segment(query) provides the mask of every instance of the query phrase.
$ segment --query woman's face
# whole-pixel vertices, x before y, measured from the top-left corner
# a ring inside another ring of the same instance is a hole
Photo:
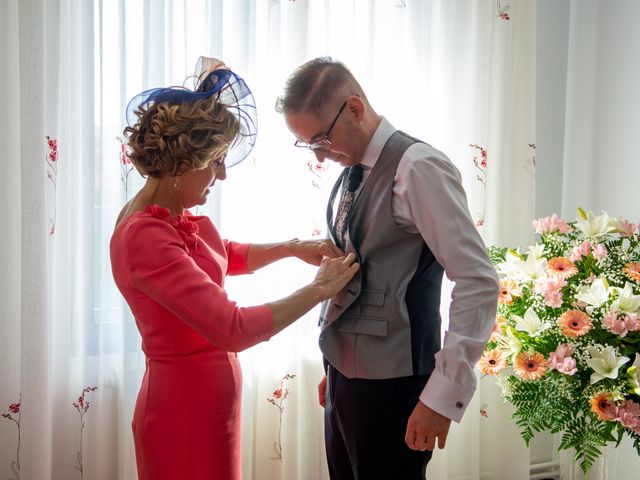
[[[179,177],[180,183],[180,187],[177,191],[184,208],[190,208],[196,205],[201,205],[205,204],[211,188],[214,184],[216,180],[224,180],[226,177],[226,170],[224,158],[213,160],[203,169],[187,171]]]

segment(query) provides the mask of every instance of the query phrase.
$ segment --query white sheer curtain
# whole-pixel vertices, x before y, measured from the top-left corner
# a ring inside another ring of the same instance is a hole
[[[207,209],[227,238],[257,242],[324,235],[324,202],[337,169],[319,172],[307,166],[308,157],[292,148],[293,139],[272,107],[288,74],[301,63],[317,55],[330,55],[345,62],[361,81],[374,107],[396,126],[446,152],[462,172],[472,210],[488,243],[529,244],[534,192],[535,6],[529,1],[273,0],[173,0],[157,1],[6,0],[0,7],[0,48],[2,64],[0,108],[4,174],[0,179],[8,226],[0,253],[3,315],[0,342],[0,409],[20,422],[20,478],[68,478],[125,479],[136,478],[130,421],[144,362],[132,317],[113,286],[108,259],[108,242],[117,212],[141,181],[121,159],[122,112],[128,98],[147,87],[182,83],[200,54],[219,57],[246,79],[258,101],[260,125],[257,149],[246,162],[230,170]],[[242,354],[244,373],[244,477],[251,480],[327,478],[322,437],[322,417],[315,386],[322,375],[315,312],[276,338]],[[447,449],[437,453],[429,469],[430,479],[525,479],[530,458],[493,386],[484,380],[462,424],[453,426]],[[286,260],[248,278],[231,278],[228,291],[242,304],[253,304],[281,297],[312,278],[315,269]],[[18,427],[7,418],[0,418],[0,475],[11,475],[11,462],[16,460]],[[268,402],[287,373],[284,413]],[[73,405],[86,387],[98,387],[84,394],[90,405],[83,418]],[[21,399],[20,414],[6,409]],[[47,139],[57,142],[55,156]],[[280,441],[281,459],[273,445]]]

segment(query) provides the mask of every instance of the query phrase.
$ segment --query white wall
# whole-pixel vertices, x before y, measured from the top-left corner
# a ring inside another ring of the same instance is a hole
[[[598,212],[603,209],[613,216],[622,216],[634,221],[640,221],[640,150],[637,145],[640,134],[640,36],[640,3],[635,0],[600,1],[596,0],[537,0],[537,57],[536,128],[537,160],[536,216],[557,212],[569,219],[575,219],[577,206]],[[640,457],[626,440],[618,449],[608,449],[604,463],[595,470],[602,470],[608,480],[637,480],[640,469]],[[569,473],[570,468],[563,468],[563,480],[582,478]],[[592,479],[602,472],[594,470]]]
[[[577,206],[596,211],[604,210],[615,216],[623,216],[635,221],[640,220],[640,153],[637,142],[640,132],[640,63],[637,58],[640,47],[640,3],[635,0],[619,0],[615,2],[592,0],[538,0],[537,59],[537,187],[536,214],[541,215],[557,211],[573,220]]]

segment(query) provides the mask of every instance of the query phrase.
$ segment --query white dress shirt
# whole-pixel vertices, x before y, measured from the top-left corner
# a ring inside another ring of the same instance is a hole
[[[451,297],[448,328],[445,333],[442,348],[436,355],[435,368],[420,396],[422,402],[435,411],[459,423],[474,393],[477,384],[474,369],[494,326],[498,291],[498,277],[486,254],[485,246],[470,215],[459,171],[443,153],[424,143],[416,143],[406,150],[399,163],[394,180],[392,211],[398,226],[407,232],[420,234],[451,281],[455,283]],[[397,130],[383,117],[360,162],[364,167],[362,187],[388,139]]]

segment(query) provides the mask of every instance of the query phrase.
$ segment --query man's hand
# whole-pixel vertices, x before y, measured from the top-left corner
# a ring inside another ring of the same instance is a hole
[[[327,377],[325,374],[320,382],[319,381],[318,388],[318,397],[320,405],[324,408],[326,403],[326,393],[327,381]]]
[[[292,255],[312,265],[319,266],[323,257],[336,258],[344,255],[341,249],[337,247],[334,243],[327,239],[319,240],[301,240],[295,239],[289,242],[289,246],[291,250]]]
[[[408,421],[405,437],[405,441],[410,449],[422,451],[427,450],[431,451],[434,450],[437,437],[439,449],[444,449],[451,421],[450,419],[443,416],[426,406],[419,400]]]

